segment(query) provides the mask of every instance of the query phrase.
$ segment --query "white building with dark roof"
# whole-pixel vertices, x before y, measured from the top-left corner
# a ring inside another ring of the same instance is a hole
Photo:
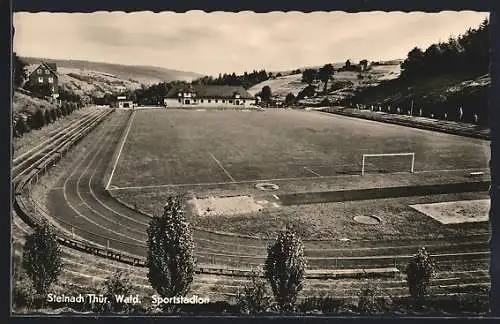
[[[167,108],[232,108],[247,108],[255,106],[255,97],[249,94],[243,87],[239,86],[213,85],[181,85],[171,88],[164,99],[164,103]]]

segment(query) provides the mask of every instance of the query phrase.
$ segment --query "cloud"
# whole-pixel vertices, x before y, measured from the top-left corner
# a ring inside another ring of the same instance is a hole
[[[88,14],[46,13],[14,13],[14,23],[16,30],[13,47],[20,55],[59,58],[67,58],[109,62],[123,64],[148,65],[213,74],[220,72],[239,72],[262,68],[269,70],[285,69],[343,61],[349,58],[385,59],[404,58],[409,50],[415,46],[425,47],[433,43],[464,32],[468,27],[476,27],[486,17],[487,13],[467,12],[419,13],[385,12],[347,13],[343,12],[287,13],[208,13],[193,11],[188,13],[154,12],[117,13],[101,12]]]

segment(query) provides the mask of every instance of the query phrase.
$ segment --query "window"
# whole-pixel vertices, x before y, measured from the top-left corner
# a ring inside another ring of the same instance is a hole
[[[182,99],[180,97],[178,100],[179,103],[182,103]]]
[[[215,99],[215,103],[218,103],[218,99]]]
[[[232,104],[234,102],[231,100],[229,100],[229,103]]]
[[[46,76],[47,75],[50,73],[48,69],[46,69],[45,72]]]
[[[40,69],[38,69],[37,72],[38,75],[41,75],[42,74],[42,70]]]
[[[245,100],[241,101],[243,102],[243,104],[247,102]]]
[[[179,92],[178,95],[178,97],[182,97],[182,93]]]
[[[53,77],[49,77],[48,80],[49,83],[53,83],[54,79],[53,81]]]
[[[43,83],[43,77],[39,77],[38,80],[39,83]]]
[[[222,103],[225,103],[225,100],[223,98]]]
[[[211,100],[210,99],[206,100],[209,102],[207,103],[211,103]]]
[[[203,99],[199,100],[202,102],[200,103],[204,103],[204,100]]]

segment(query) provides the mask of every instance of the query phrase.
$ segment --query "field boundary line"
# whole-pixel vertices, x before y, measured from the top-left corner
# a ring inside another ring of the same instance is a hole
[[[173,184],[145,185],[147,186],[134,186],[118,187],[114,186],[111,188],[106,188],[107,191],[125,190],[144,189],[164,188],[169,187],[203,186],[205,186],[235,184],[258,183],[262,182],[285,181],[299,181],[317,179],[333,179],[343,177],[361,177],[361,173],[357,174],[350,174],[346,175],[342,174],[337,175],[309,177],[301,177],[279,178],[261,179],[249,180],[245,180],[229,182],[209,182],[195,183]],[[462,171],[466,172],[476,170],[486,171],[489,172],[489,169],[472,168],[470,169],[451,169],[433,170],[429,170],[415,171],[414,173],[450,172],[455,172]],[[402,174],[406,173],[411,174],[408,172],[393,172],[392,174]]]
[[[131,117],[130,116],[130,121],[126,131],[117,155],[114,164],[110,175],[107,183],[105,189],[108,190],[110,185],[116,168],[122,151],[127,138],[135,117],[135,111],[133,111]]]
[[[221,163],[212,153],[208,152],[208,153],[211,157],[219,166],[231,180],[231,183],[236,183],[236,181],[231,175],[223,166]]]
[[[320,174],[305,166],[303,168],[307,171],[319,177],[321,177],[321,176]]]

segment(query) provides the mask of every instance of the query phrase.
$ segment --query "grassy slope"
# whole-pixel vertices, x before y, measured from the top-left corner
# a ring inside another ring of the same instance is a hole
[[[16,91],[13,96],[12,103],[13,112],[29,111],[33,113],[37,108],[41,108],[45,109],[50,108],[55,108],[54,104],[50,103],[49,101],[29,96],[23,93]]]
[[[124,80],[133,79],[139,82],[147,84],[156,83],[164,81],[181,80],[190,80],[198,77],[201,75],[193,72],[181,71],[157,67],[145,66],[134,66],[96,62],[73,60],[59,60],[23,57],[22,60],[29,64],[39,64],[41,60],[45,60],[49,62],[53,62],[57,64],[58,68],[80,69],[97,71],[109,74]]]
[[[360,94],[357,99],[367,103],[382,102],[402,102],[410,100],[410,98],[416,98],[425,99],[438,102],[444,100],[453,93],[462,92],[470,92],[480,88],[489,86],[490,80],[488,76],[475,77],[458,75],[441,75],[441,76],[425,79],[417,80],[410,82],[402,82],[398,80],[394,80],[383,84],[376,88],[372,89],[368,92]]]
[[[356,89],[376,85],[385,80],[390,80],[398,77],[400,73],[400,69],[399,65],[384,65],[382,66],[373,66],[371,70],[361,73],[365,78],[362,80],[358,80],[357,75],[360,73],[347,71],[337,72],[333,75],[333,82],[343,82],[348,81],[352,82],[352,86],[332,93],[329,97],[336,97],[343,96],[342,93],[351,93]],[[248,90],[251,94],[255,94],[261,90],[266,85],[270,86],[273,94],[279,97],[283,98],[290,92],[296,95],[308,85],[301,82],[302,74],[296,74],[294,75],[289,75],[273,79],[267,80],[252,87]],[[318,89],[322,89],[323,85],[318,83]],[[325,97],[321,96],[317,99],[320,101]],[[333,84],[330,81],[330,86]]]

